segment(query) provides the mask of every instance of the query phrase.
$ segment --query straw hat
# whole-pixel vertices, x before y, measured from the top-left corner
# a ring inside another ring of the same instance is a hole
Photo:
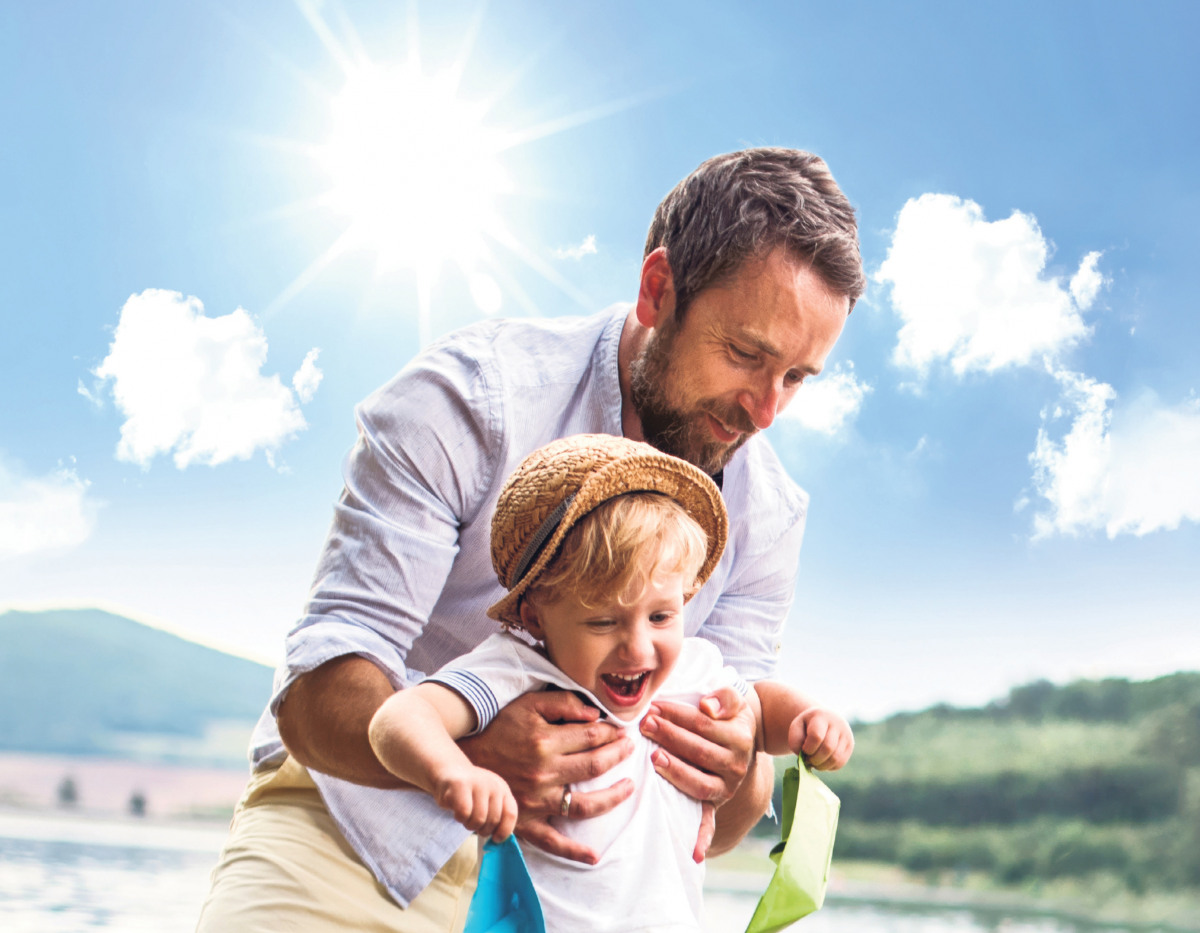
[[[577,435],[552,442],[529,455],[510,476],[500,494],[491,528],[492,563],[499,580],[509,591],[508,595],[488,609],[488,616],[509,625],[520,625],[519,604],[522,596],[552,560],[567,533],[582,518],[604,502],[627,493],[650,491],[668,495],[682,506],[707,534],[708,551],[697,577],[697,586],[707,580],[723,551],[727,534],[727,517],[719,489],[708,475],[685,461],[663,453],[645,443],[610,435]]]

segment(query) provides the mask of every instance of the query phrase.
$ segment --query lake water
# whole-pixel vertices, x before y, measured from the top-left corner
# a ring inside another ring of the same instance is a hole
[[[0,930],[4,933],[91,933],[98,930],[116,933],[191,933],[208,887],[208,876],[225,835],[222,827],[154,824],[125,820],[98,820],[50,815],[0,814]],[[974,910],[874,905],[836,901],[795,925],[803,933],[1083,933],[1090,928],[1050,919],[1014,917]],[[755,906],[756,894],[715,890],[707,892],[708,933],[736,933],[743,930]]]

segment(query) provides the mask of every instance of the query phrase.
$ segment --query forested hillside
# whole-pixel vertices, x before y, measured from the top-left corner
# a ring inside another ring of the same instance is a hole
[[[264,665],[217,651],[123,617],[95,610],[61,610],[42,612],[8,612],[0,615],[0,750],[35,752],[106,754],[212,760],[219,758],[242,766],[250,728],[270,696],[272,670]],[[222,741],[211,740],[215,731]]]
[[[1152,888],[1200,888],[1200,673],[1181,673],[1144,682],[1111,679],[1056,686],[1043,681],[1014,689],[1006,699],[978,709],[938,707],[856,727],[857,749],[848,768],[824,778],[843,800],[836,858],[887,861],[921,873],[983,871],[1002,883],[1103,875],[1136,893]]]

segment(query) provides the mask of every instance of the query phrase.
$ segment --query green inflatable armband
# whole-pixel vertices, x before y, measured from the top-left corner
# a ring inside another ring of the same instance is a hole
[[[824,902],[841,800],[799,759],[796,767],[788,769],[783,779],[782,841],[769,854],[778,866],[754,913],[745,933],[774,933],[820,908]]]

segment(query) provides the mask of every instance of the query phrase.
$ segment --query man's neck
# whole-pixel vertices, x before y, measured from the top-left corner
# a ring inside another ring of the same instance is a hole
[[[639,441],[644,440],[641,422],[632,402],[630,369],[632,360],[641,352],[649,335],[649,330],[636,319],[636,307],[628,313],[619,341],[618,354],[619,384],[622,401],[622,433],[627,438]]]

